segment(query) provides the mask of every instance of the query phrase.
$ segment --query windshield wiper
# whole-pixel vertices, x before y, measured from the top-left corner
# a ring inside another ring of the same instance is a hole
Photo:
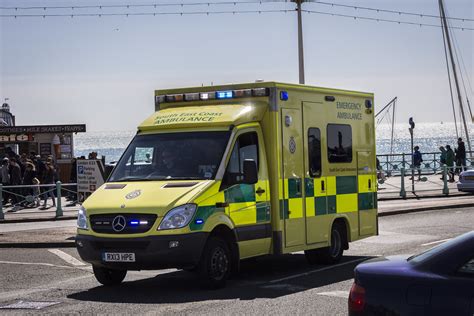
[[[110,181],[113,182],[124,182],[128,181],[132,182],[145,181],[151,181],[155,179],[144,178],[140,177],[125,177],[123,178],[119,178],[121,179]]]

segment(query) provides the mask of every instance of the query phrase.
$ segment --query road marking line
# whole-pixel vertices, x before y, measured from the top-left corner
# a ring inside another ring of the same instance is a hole
[[[349,291],[342,291],[338,290],[340,291],[335,291],[323,292],[317,293],[317,295],[330,296],[335,297],[339,297],[347,299],[349,295]]]
[[[86,264],[78,260],[72,256],[58,249],[48,249],[48,251],[56,255],[60,258],[64,260],[66,262],[74,266],[85,266]]]
[[[453,238],[447,238],[449,239],[445,239],[431,242],[422,244],[421,246],[427,246],[440,243],[444,243],[443,242],[451,240]]]
[[[339,267],[353,263],[360,262],[369,259],[369,257],[366,257],[362,258],[334,265],[333,265],[316,270],[314,270],[286,277],[274,280],[269,281],[266,283],[276,283],[300,277],[309,275],[315,273],[324,271]]]
[[[288,290],[294,292],[300,291],[304,291],[308,289],[308,288],[300,286],[298,286],[290,284],[282,283],[284,284],[273,284],[261,286],[262,288],[280,290]]]

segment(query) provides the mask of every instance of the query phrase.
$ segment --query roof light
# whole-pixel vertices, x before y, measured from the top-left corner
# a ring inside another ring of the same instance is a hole
[[[185,101],[198,101],[200,98],[200,94],[198,93],[187,93],[189,94],[185,94],[184,97]]]
[[[157,95],[159,96],[155,96],[155,103],[157,104],[164,103],[166,99],[165,95]]]
[[[268,96],[269,94],[269,90],[266,88],[255,88],[257,89],[253,89],[252,92],[253,96]]]
[[[219,99],[229,99],[233,97],[233,91],[231,90],[227,91],[217,91],[216,94],[216,98]]]
[[[205,93],[200,93],[200,99],[202,100],[206,100],[215,99],[216,97],[216,93],[214,92],[203,92]]]
[[[166,101],[169,102],[180,102],[184,100],[184,95],[182,94],[176,94],[172,95],[166,95]]]
[[[287,101],[289,97],[288,94],[288,92],[286,91],[280,91],[280,100],[285,101]]]
[[[252,95],[252,90],[250,89],[244,89],[240,90],[234,90],[234,96],[237,97],[251,97]]]

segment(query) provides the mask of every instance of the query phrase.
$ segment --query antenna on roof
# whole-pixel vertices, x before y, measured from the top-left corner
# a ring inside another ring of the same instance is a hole
[[[265,81],[262,79],[258,79],[254,81],[257,83],[260,83]]]

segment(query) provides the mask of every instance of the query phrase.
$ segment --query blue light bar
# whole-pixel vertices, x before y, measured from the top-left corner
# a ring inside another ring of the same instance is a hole
[[[286,91],[281,91],[280,94],[280,100],[285,101],[287,101],[289,96],[288,97],[288,92]]]
[[[135,226],[135,225],[139,225],[139,221],[137,220],[131,220],[130,223],[130,225]]]
[[[216,94],[216,98],[219,99],[228,99],[233,98],[233,91],[229,90],[230,91],[217,91]]]
[[[197,219],[196,218],[195,223],[200,225],[201,223],[202,225],[204,221],[201,219]]]

